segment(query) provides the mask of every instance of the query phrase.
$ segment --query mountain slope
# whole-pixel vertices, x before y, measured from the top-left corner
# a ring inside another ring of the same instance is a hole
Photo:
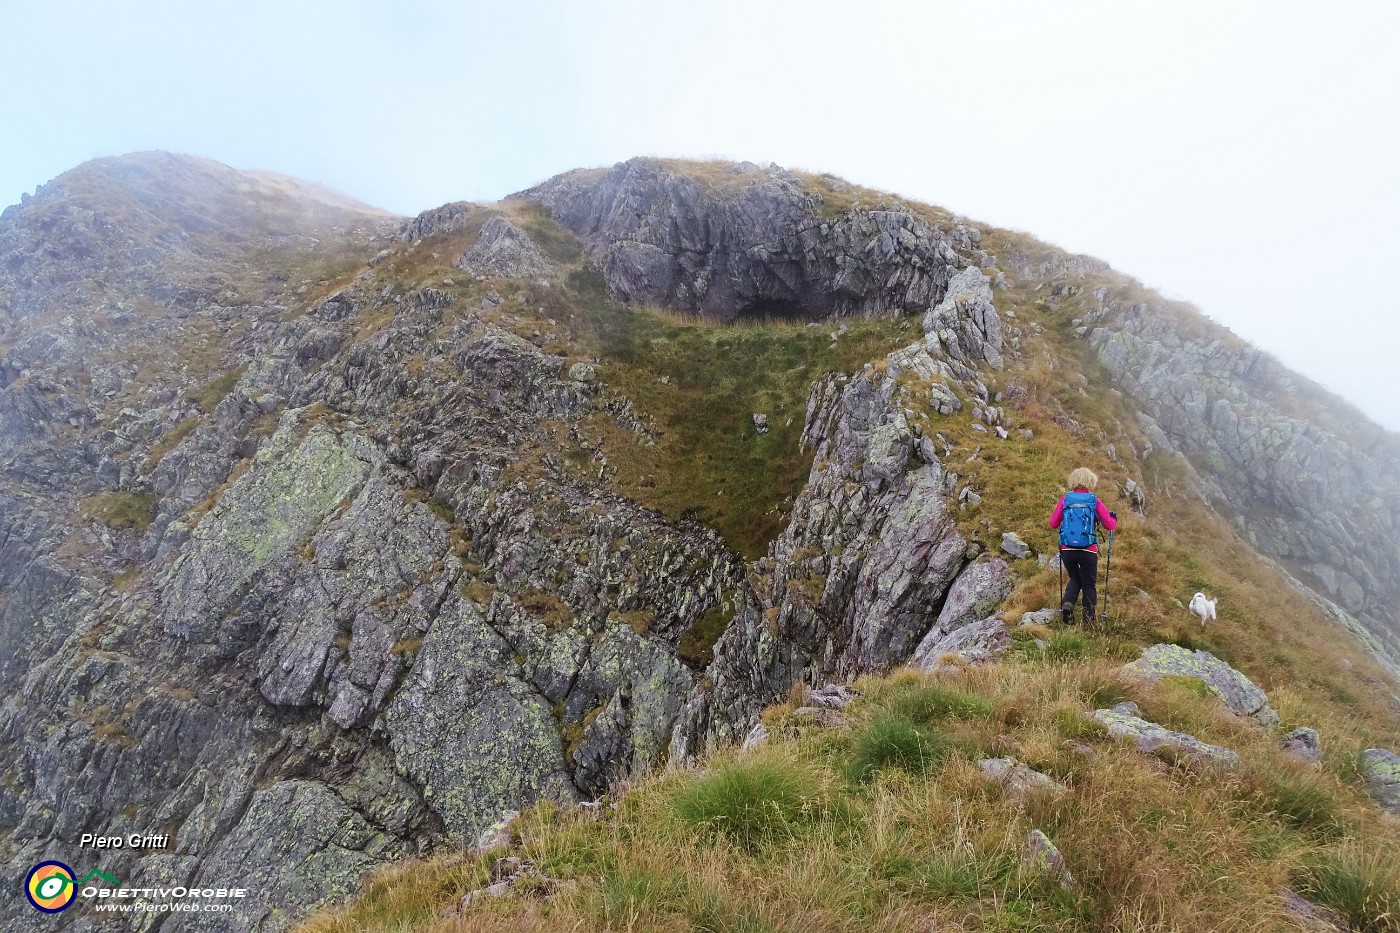
[[[96,863],[115,877],[178,883],[251,882],[237,929],[272,929],[355,890],[366,868],[469,843],[505,811],[543,800],[568,806],[737,738],[796,685],[887,671],[972,630],[998,602],[1010,615],[1056,599],[1052,568],[993,557],[1008,530],[1048,550],[1043,516],[1071,466],[1099,469],[1111,502],[1130,478],[1147,494],[1120,538],[1107,654],[1162,640],[1212,648],[1291,703],[1338,750],[1383,744],[1397,727],[1385,675],[1337,632],[1346,624],[1381,658],[1394,651],[1393,440],[1187,311],[1167,305],[1098,263],[831,179],[742,166],[631,161],[606,172],[572,172],[495,205],[451,204],[402,222],[297,184],[179,157],[148,155],[82,166],[0,219],[0,374],[0,630],[5,640],[1,808],[6,862],[18,873],[43,857],[75,858],[78,833],[166,832],[168,850],[101,852]],[[1170,602],[1204,586],[1222,597],[1224,625],[1202,636]],[[1238,522],[1281,567],[1257,559],[1229,523]],[[1353,483],[1316,484],[1303,475],[1316,463]],[[1321,513],[1357,490],[1365,510]],[[1285,568],[1334,599],[1285,585]],[[76,929],[96,921],[81,907],[61,918]]]

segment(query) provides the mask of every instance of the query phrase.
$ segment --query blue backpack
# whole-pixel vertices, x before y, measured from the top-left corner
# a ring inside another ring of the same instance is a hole
[[[1085,549],[1096,543],[1095,531],[1097,500],[1093,494],[1089,493],[1070,492],[1065,495],[1059,541],[1061,546],[1076,549]]]

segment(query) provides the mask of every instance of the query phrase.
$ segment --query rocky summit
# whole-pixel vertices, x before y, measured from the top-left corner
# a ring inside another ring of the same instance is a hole
[[[1141,561],[1108,591],[1127,626],[1118,646],[1161,638],[1149,680],[1188,681],[1210,655],[1210,688],[1257,729],[1298,714],[1267,700],[1300,630],[1345,648],[1327,684],[1393,703],[1400,639],[1400,439],[1187,307],[1165,301],[1100,262],[831,177],[753,165],[641,159],[562,175],[494,204],[456,203],[400,219],[306,182],[159,152],[80,165],[0,216],[0,859],[13,879],[49,858],[145,887],[246,888],[235,913],[124,917],[134,930],[285,930],[314,910],[354,896],[366,874],[406,858],[470,850],[512,810],[591,803],[665,768],[689,767],[753,734],[763,711],[800,691],[911,666],[951,678],[1037,647],[1005,623],[1057,600],[1048,514],[1068,469],[1087,461],[1106,478],[1099,491],[1138,523]],[[1246,620],[1225,596],[1216,628],[1247,630],[1260,654],[1225,659],[1174,598],[1249,573],[1292,598],[1298,615]],[[1229,568],[1181,560],[1178,592],[1154,568],[1170,550],[1152,523],[1160,513],[1230,546]],[[18,884],[0,894],[0,930],[33,928]],[[1104,709],[1096,720],[1137,737],[1182,732]],[[98,929],[106,917],[85,903],[54,918],[59,929]],[[80,847],[83,835],[158,840],[148,846]],[[503,891],[538,874],[519,859],[495,880]]]

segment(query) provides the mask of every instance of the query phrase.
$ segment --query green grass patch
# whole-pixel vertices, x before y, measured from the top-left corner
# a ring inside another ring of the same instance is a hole
[[[725,604],[717,604],[704,612],[694,623],[683,632],[677,646],[677,654],[681,659],[698,667],[704,667],[713,660],[713,647],[727,629],[734,616],[734,611]]]
[[[832,342],[833,324],[810,328],[803,321],[759,320],[728,324],[704,322],[659,311],[626,307],[611,301],[598,274],[589,270],[570,276],[567,301],[549,312],[555,316],[576,312],[587,326],[580,351],[600,358],[599,376],[606,385],[630,398],[660,433],[643,441],[605,417],[590,423],[588,433],[597,435],[617,473],[609,478],[623,493],[673,519],[689,516],[714,527],[734,549],[750,559],[760,557],[786,522],[786,507],[806,482],[813,452],[799,447],[811,385],[829,372],[851,372],[918,337],[917,321],[911,318],[848,322],[848,332]],[[768,415],[769,432],[757,434],[751,419],[756,412]]]
[[[1300,893],[1317,903],[1337,911],[1354,929],[1371,933],[1397,933],[1400,929],[1400,860],[1393,851],[1364,851],[1353,843],[1337,848],[1322,850],[1305,857],[1294,879]]]
[[[1260,811],[1273,815],[1286,825],[1318,840],[1334,841],[1348,834],[1351,829],[1340,787],[1325,774],[1293,767],[1255,767],[1246,777],[1241,789],[1247,801]]]
[[[212,413],[217,406],[233,389],[246,370],[246,366],[239,366],[200,386],[185,392],[185,399],[196,404],[206,413]]]
[[[157,497],[153,492],[114,492],[97,495],[86,501],[83,510],[84,518],[94,518],[113,529],[144,533],[156,515]]]
[[[880,693],[871,699],[893,714],[904,717],[917,724],[935,724],[948,719],[986,718],[995,714],[995,704],[987,698],[973,693],[941,685],[905,681],[895,683],[892,689]]]
[[[680,789],[675,796],[672,809],[680,822],[708,836],[725,839],[746,851],[755,852],[770,843],[788,839],[820,817],[826,809],[826,794],[821,776],[810,766],[776,759],[761,759],[721,765]]]
[[[953,746],[946,737],[931,729],[920,727],[907,716],[892,712],[886,712],[878,715],[857,733],[847,768],[847,775],[855,783],[869,782],[880,770],[899,769],[915,774],[926,773],[947,756]]]

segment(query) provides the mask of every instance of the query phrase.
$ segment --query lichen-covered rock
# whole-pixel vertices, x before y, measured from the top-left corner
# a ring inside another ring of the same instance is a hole
[[[1322,760],[1323,754],[1320,737],[1316,730],[1309,727],[1299,727],[1279,739],[1279,747],[1285,754],[1298,760],[1309,763],[1315,763]]]
[[[249,893],[234,912],[226,914],[190,914],[182,923],[182,929],[218,931],[276,931],[285,929],[305,908],[301,903],[289,911],[279,895],[286,890],[303,890],[321,907],[358,891],[366,872],[406,853],[404,842],[373,827],[330,788],[315,781],[292,780],[254,791],[237,826],[203,860],[188,887],[244,887]]]
[[[1363,770],[1370,793],[1382,810],[1391,813],[1400,814],[1400,756],[1386,749],[1372,748],[1364,751],[1362,757]]]
[[[1105,709],[1100,709],[1088,715],[1105,727],[1112,738],[1131,740],[1141,752],[1153,753],[1163,749],[1167,749],[1198,765],[1217,765],[1232,766],[1239,762],[1238,754],[1229,749],[1203,742],[1193,736],[1169,730],[1159,725],[1134,716]]]
[[[1072,875],[1069,871],[1063,855],[1060,851],[1041,830],[1032,828],[1022,849],[1022,862],[1034,871],[1042,872],[1059,876],[1061,887],[1067,889],[1073,888],[1075,883]]]
[[[543,799],[566,803],[579,799],[566,768],[558,725],[545,698],[519,677],[510,675],[513,666],[510,646],[467,601],[453,596],[438,617],[407,680],[387,710],[386,722],[392,747],[400,766],[420,784],[432,807],[455,837],[472,840],[501,811]]]
[[[338,505],[354,494],[381,456],[362,440],[338,437],[327,429],[315,427],[300,441],[295,413],[288,412],[284,426],[256,459],[268,468],[250,471],[226,493],[193,532],[163,587],[165,598],[161,619],[167,632],[192,641],[215,642],[225,635],[219,626],[227,610],[236,604],[255,575],[278,556],[285,556],[301,544]]]
[[[498,820],[485,828],[478,837],[473,850],[474,854],[481,855],[494,849],[508,847],[511,841],[511,826],[519,817],[521,813],[517,810],[506,810]]]
[[[1030,796],[1038,794],[1062,794],[1067,792],[1068,788],[1046,775],[1033,769],[1011,756],[993,759],[982,759],[978,764],[980,772],[988,780],[1001,785],[1009,797],[1015,800],[1022,801]]]
[[[1237,715],[1251,718],[1265,728],[1275,726],[1279,721],[1277,713],[1269,706],[1267,696],[1242,673],[1205,651],[1192,651],[1173,644],[1158,644],[1145,649],[1140,659],[1125,666],[1124,670],[1133,675],[1154,679],[1166,676],[1188,677],[1200,680]]]

